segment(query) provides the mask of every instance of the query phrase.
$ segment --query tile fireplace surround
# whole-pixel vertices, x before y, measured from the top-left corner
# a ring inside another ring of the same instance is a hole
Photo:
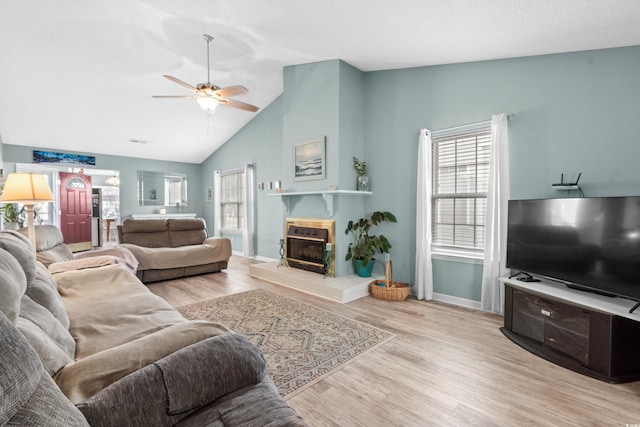
[[[323,274],[292,267],[305,262],[291,262],[292,266],[287,265],[281,266],[279,261],[254,264],[250,265],[250,275],[275,284],[281,285],[337,302],[344,303],[369,295],[369,286],[372,281],[381,277],[362,278],[354,274],[338,277],[333,277],[335,273],[335,251],[331,251],[331,257],[330,272],[328,278]],[[335,221],[328,219],[300,218],[286,218],[286,224],[287,236],[291,226],[323,229],[328,230],[328,234],[328,238],[319,238],[309,237],[310,242],[316,240],[315,244],[331,243],[335,246]],[[285,247],[285,258],[289,256],[289,251]],[[327,233],[320,232],[317,236],[325,236]]]

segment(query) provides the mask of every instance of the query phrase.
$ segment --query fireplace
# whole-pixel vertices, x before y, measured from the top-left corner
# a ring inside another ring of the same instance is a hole
[[[334,275],[335,269],[334,263],[335,255],[335,220],[309,219],[301,219],[291,218],[286,220],[286,261],[288,266],[310,271],[321,274],[325,274],[325,261],[324,261],[327,243],[331,243],[333,247],[331,254],[328,275]]]

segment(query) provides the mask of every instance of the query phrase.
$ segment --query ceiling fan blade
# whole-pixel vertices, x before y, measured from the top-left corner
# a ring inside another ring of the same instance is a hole
[[[201,96],[153,96],[151,97],[158,98],[177,98],[190,99],[194,99],[201,98]]]
[[[248,88],[247,90],[244,86],[238,85],[234,86],[231,86],[219,89],[215,91],[215,94],[222,97],[228,97],[248,93]]]
[[[169,75],[162,75],[166,78],[190,90],[196,92],[198,91],[197,88],[181,80]]]
[[[220,104],[253,112],[257,112],[259,108],[255,106],[245,103],[237,101],[230,99],[220,99],[219,102]]]

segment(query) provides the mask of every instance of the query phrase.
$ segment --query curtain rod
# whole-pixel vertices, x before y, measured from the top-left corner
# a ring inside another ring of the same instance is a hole
[[[460,129],[467,128],[473,128],[492,124],[491,123],[491,120],[484,121],[473,123],[457,126],[442,129],[431,131],[432,134],[446,133]],[[507,114],[507,120],[511,120],[515,118],[515,114]]]

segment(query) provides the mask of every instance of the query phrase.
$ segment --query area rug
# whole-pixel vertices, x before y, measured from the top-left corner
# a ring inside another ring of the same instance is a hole
[[[361,322],[353,320],[307,304],[263,290],[254,290],[182,306],[177,308],[187,319],[200,319],[222,323],[235,332],[245,336],[263,351],[267,364],[268,373],[278,388],[280,396],[289,398],[393,338],[394,334]]]

